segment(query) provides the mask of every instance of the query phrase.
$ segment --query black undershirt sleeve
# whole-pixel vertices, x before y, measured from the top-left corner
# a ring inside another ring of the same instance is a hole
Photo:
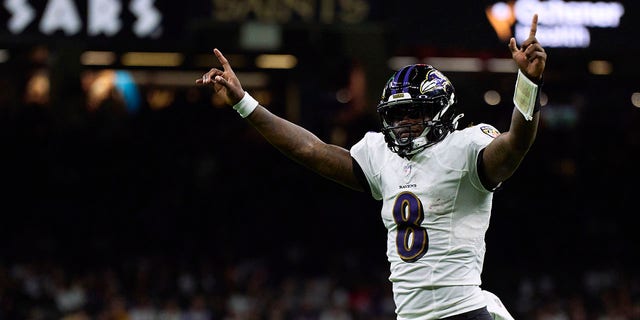
[[[484,167],[483,158],[483,154],[485,149],[484,148],[479,152],[477,162],[477,169],[480,181],[482,183],[483,187],[490,191],[495,191],[499,189],[501,185],[502,184],[499,184],[495,186],[491,185],[488,181]]]
[[[353,173],[359,182],[364,192],[371,194],[371,189],[364,173],[362,169],[356,160],[352,157],[352,167]]]

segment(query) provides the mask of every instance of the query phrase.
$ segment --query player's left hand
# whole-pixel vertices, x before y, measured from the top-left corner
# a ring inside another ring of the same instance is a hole
[[[542,79],[542,75],[544,71],[547,57],[547,54],[536,38],[538,15],[534,14],[529,36],[522,44],[520,49],[517,47],[515,38],[510,38],[509,46],[512,56],[519,68],[528,78],[534,81],[538,81]]]

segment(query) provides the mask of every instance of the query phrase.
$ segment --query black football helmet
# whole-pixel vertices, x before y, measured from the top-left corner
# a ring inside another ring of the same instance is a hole
[[[451,132],[457,128],[457,122],[464,115],[455,113],[454,106],[456,102],[454,87],[447,77],[430,65],[424,64],[412,64],[404,67],[397,71],[387,82],[383,90],[381,100],[377,108],[381,121],[381,130],[390,149],[403,157],[408,157],[440,141]],[[397,124],[406,117],[416,119],[421,118],[424,129],[418,134],[412,132],[411,127],[417,124]]]

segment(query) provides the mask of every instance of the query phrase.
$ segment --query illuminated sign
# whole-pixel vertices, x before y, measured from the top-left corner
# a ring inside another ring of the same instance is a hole
[[[515,38],[521,41],[527,38],[530,30],[531,19],[535,12],[539,14],[537,37],[539,41],[548,47],[562,47],[585,48],[591,44],[591,37],[589,28],[617,28],[625,11],[623,5],[618,2],[595,2],[575,1],[567,2],[560,0],[541,1],[537,0],[518,0],[510,3],[499,2],[486,9],[486,16],[501,40],[506,41],[512,36],[511,29],[515,28]]]
[[[67,36],[73,36],[81,34],[86,23],[85,33],[91,37],[101,35],[108,36],[113,36],[121,32],[123,28],[123,21],[121,17],[123,13],[123,0],[86,0],[86,16],[82,16],[74,0],[48,0],[40,13],[28,0],[4,0],[4,7],[10,15],[6,24],[6,28],[11,34],[18,35],[37,25],[37,29],[41,34],[50,35],[60,31]],[[162,13],[154,6],[154,0],[130,0],[127,9],[136,19],[130,27],[132,33],[141,38],[159,36],[161,32]]]

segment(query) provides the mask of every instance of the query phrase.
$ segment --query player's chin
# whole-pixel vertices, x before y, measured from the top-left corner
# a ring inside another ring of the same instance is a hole
[[[412,130],[411,130],[408,128],[404,128],[402,129],[398,129],[394,130],[395,136],[400,139],[409,139],[412,135]]]
[[[420,135],[422,131],[422,127],[418,128],[417,126],[411,126],[411,128],[407,128],[399,129],[395,131],[395,135],[400,139],[409,139],[413,137],[416,137]]]

